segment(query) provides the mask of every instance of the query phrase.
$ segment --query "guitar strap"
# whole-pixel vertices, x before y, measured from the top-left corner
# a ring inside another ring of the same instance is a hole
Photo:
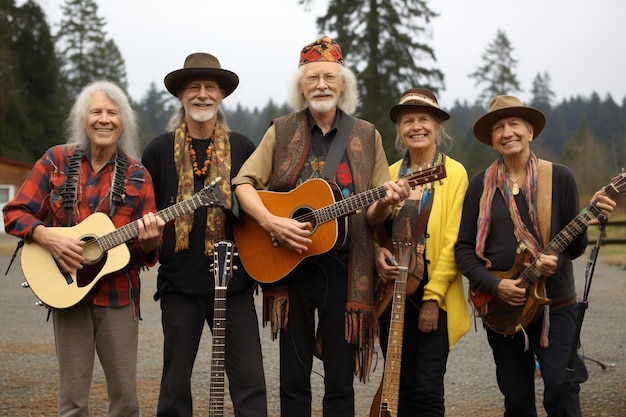
[[[337,131],[324,162],[324,167],[322,173],[322,178],[333,181],[336,175],[336,171],[343,156],[355,121],[355,119],[347,114],[343,114],[338,124]]]
[[[541,234],[541,240],[544,248],[550,241],[551,213],[552,191],[552,163],[542,159],[538,159],[537,168],[538,174],[537,208],[538,214],[539,230]]]
[[[73,214],[76,201],[80,170],[80,165],[83,154],[82,149],[76,148],[71,155],[68,170],[65,186],[61,194],[68,227],[72,226],[73,222]],[[125,180],[126,175],[129,165],[128,159],[123,152],[117,151],[116,155],[115,166],[110,194],[110,202],[109,217],[113,216],[124,200]]]

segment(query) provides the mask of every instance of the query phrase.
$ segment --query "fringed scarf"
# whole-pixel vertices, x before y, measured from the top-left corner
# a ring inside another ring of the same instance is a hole
[[[224,209],[231,209],[231,197],[230,174],[231,167],[229,129],[217,120],[213,134],[214,150],[212,154],[209,169],[203,184],[207,185],[218,176],[222,178],[218,185],[224,197],[225,204],[224,208],[212,206],[207,208],[207,216],[205,234],[205,255],[210,256],[213,252],[213,246],[215,242],[225,238],[224,230],[225,220]],[[186,123],[184,121],[176,130],[174,136],[174,157],[178,178],[178,194],[176,199],[177,203],[192,197],[194,193],[194,177],[190,154],[190,143],[189,143]],[[180,217],[175,220],[175,232],[176,236],[175,253],[189,248],[189,234],[193,225],[193,213]]]
[[[487,269],[492,267],[491,261],[484,256],[486,240],[490,230],[492,204],[496,189],[500,190],[507,204],[511,218],[514,224],[514,232],[517,242],[530,252],[531,256],[536,257],[541,249],[541,245],[535,236],[540,236],[537,206],[537,157],[531,152],[526,167],[526,178],[522,188],[523,194],[529,209],[529,215],[532,222],[534,234],[529,231],[521,218],[514,196],[509,189],[503,157],[498,158],[485,172],[484,181],[484,189],[480,201],[480,213],[477,222],[476,256],[484,262]]]

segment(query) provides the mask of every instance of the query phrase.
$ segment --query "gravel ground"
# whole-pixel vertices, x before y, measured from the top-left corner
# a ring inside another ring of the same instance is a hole
[[[46,309],[35,306],[36,299],[31,291],[20,286],[24,279],[20,269],[18,256],[8,275],[4,277],[0,293],[0,416],[14,417],[31,416],[52,416],[56,414],[57,396],[57,369],[51,323],[46,322]],[[599,416],[626,417],[626,272],[623,266],[610,265],[617,258],[622,265],[626,254],[603,256],[602,252],[596,265],[581,337],[589,371],[589,381],[583,385],[581,395],[585,417]],[[485,335],[478,322],[477,330],[471,329],[450,354],[446,379],[447,416],[502,416],[502,399],[495,382],[495,370]],[[154,416],[160,378],[162,336],[160,326],[160,313],[158,304],[151,299],[155,285],[156,267],[143,275],[142,321],[140,325],[138,379],[142,416]],[[203,338],[193,377],[195,416],[208,416],[209,371],[211,342],[210,332],[206,331]],[[278,382],[278,343],[270,341],[268,328],[261,330],[268,392],[268,405],[270,417],[279,417]],[[357,416],[368,416],[372,398],[380,382],[383,366],[382,357],[379,353],[377,365],[368,384],[355,382]],[[106,416],[107,397],[102,370],[98,363],[94,371],[91,401],[92,416]],[[0,234],[0,270],[6,271],[15,242],[13,238]],[[314,387],[313,416],[321,416],[322,377],[314,374],[312,381]],[[587,258],[587,253],[575,263],[579,295],[583,290]],[[537,398],[540,417],[545,416],[540,406],[542,387],[541,379],[537,379]],[[225,403],[225,416],[234,416],[228,399]],[[322,375],[321,363],[315,361],[315,371]]]

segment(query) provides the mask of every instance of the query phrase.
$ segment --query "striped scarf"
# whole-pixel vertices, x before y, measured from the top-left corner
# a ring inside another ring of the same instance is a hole
[[[485,170],[484,181],[484,187],[480,202],[480,213],[477,221],[476,254],[485,264],[488,270],[492,265],[491,261],[484,256],[484,251],[491,224],[491,214],[492,204],[496,189],[500,190],[508,206],[510,215],[514,225],[514,232],[517,242],[527,250],[533,257],[537,256],[541,249],[541,245],[535,236],[540,236],[537,208],[537,157],[531,152],[526,167],[526,178],[522,187],[523,195],[528,206],[534,234],[529,231],[522,220],[514,197],[509,188],[506,176],[506,167],[501,156]]]

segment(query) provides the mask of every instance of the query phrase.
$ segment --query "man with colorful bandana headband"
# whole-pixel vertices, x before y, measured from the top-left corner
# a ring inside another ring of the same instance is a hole
[[[311,372],[313,356],[317,355],[323,362],[325,391],[323,405],[325,416],[354,416],[353,374],[366,381],[370,369],[375,331],[373,312],[373,247],[370,229],[384,221],[391,205],[404,199],[410,190],[404,180],[397,184],[389,180],[388,163],[383,149],[381,136],[372,123],[351,117],[358,104],[357,82],[353,72],[345,67],[340,47],[334,40],[325,36],[303,47],[301,51],[298,70],[293,78],[289,100],[294,113],[275,119],[256,150],[243,166],[233,183],[241,208],[272,236],[276,244],[304,255],[315,237],[311,223],[274,215],[267,209],[256,190],[289,191],[312,178],[324,178],[337,185],[344,197],[360,193],[384,185],[386,195],[368,207],[348,217],[348,238],[342,246],[325,253],[308,257],[276,284],[264,286],[264,321],[271,321],[272,337],[280,336],[280,380],[281,416],[311,416]],[[336,160],[325,169],[325,163],[333,159],[334,154]],[[344,144],[333,147],[336,142]]]

